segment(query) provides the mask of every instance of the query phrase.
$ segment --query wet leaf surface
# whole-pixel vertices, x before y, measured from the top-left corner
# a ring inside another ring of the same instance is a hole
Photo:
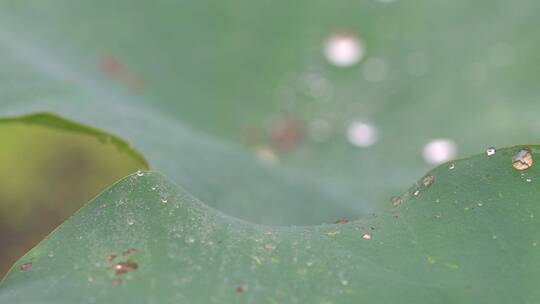
[[[443,164],[429,173],[437,182],[425,187],[422,177],[412,189],[420,189],[421,195],[403,194],[401,204],[393,206],[389,201],[383,212],[345,223],[298,227],[273,227],[256,225],[233,218],[207,206],[161,175],[150,172],[142,172],[124,179],[95,199],[17,263],[0,287],[0,301],[8,303],[133,303],[143,299],[149,303],[176,303],[184,301],[192,303],[342,303],[361,302],[384,303],[430,303],[483,303],[534,302],[539,296],[536,283],[538,276],[539,206],[540,189],[534,181],[540,179],[540,167],[532,165],[525,173],[513,169],[511,158],[524,147],[536,158],[540,157],[539,146],[502,148],[493,157],[482,154],[454,162],[454,170]],[[114,262],[104,258],[113,252],[121,253]],[[164,193],[169,198],[166,205],[160,201]],[[30,260],[33,267],[23,270]],[[54,258],[46,255],[54,250]]]

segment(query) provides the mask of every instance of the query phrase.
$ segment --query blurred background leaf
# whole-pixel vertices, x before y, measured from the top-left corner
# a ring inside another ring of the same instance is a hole
[[[2,141],[0,152],[0,213],[0,277],[4,274],[14,262],[70,216],[84,204],[120,178],[146,167],[145,162],[132,156],[109,139],[106,143],[98,137],[37,124],[30,124],[26,121],[16,119],[9,121],[0,121],[0,137]]]

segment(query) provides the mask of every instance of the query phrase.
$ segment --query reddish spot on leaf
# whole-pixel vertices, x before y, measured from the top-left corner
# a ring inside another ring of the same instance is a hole
[[[22,271],[26,271],[30,269],[32,266],[33,265],[32,262],[29,262],[25,263],[20,266],[20,270]]]
[[[274,146],[278,149],[285,151],[290,150],[296,146],[303,138],[303,128],[302,124],[298,121],[294,119],[287,117],[282,117],[273,123],[270,129],[270,138]]]
[[[236,292],[239,293],[243,293],[247,291],[247,286],[240,286],[236,288]]]
[[[336,221],[335,224],[343,224],[348,223],[348,220],[344,219],[340,219]]]
[[[124,64],[117,58],[111,55],[107,55],[102,58],[100,65],[102,69],[108,76],[126,84],[133,89],[138,90],[142,90],[145,84],[144,80],[140,75],[133,72]]]
[[[114,271],[116,275],[121,275],[137,269],[138,269],[138,264],[132,261],[127,260],[129,261],[125,262],[120,262],[110,267],[109,270],[110,270]]]

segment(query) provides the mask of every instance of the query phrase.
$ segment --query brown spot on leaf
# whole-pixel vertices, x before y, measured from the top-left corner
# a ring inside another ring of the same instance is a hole
[[[33,265],[32,262],[29,262],[25,263],[20,266],[20,270],[22,271],[26,271],[30,269],[32,266]]]
[[[336,221],[335,224],[344,224],[348,223],[348,220],[346,219],[340,219]]]
[[[106,256],[107,261],[111,262],[112,261],[118,256],[115,254],[111,254]]]
[[[278,149],[284,151],[290,150],[296,146],[303,138],[303,131],[302,124],[298,121],[294,119],[287,117],[282,117],[273,123],[270,129],[270,138],[274,146]]]
[[[245,285],[241,286],[240,286],[236,288],[236,292],[239,293],[245,293],[247,290],[247,286],[243,286]]]
[[[132,88],[132,89],[141,90],[144,88],[144,79],[140,75],[133,72],[123,63],[117,58],[111,55],[107,55],[102,58],[100,64],[102,69],[108,76],[126,84]]]
[[[520,150],[517,154],[515,154],[512,159],[512,164],[515,169],[519,171],[525,170],[532,166],[534,161],[531,152],[528,148]]]
[[[120,275],[125,274],[131,271],[138,269],[138,264],[132,261],[127,260],[129,261],[125,262],[120,262],[110,267],[109,270],[114,271],[116,275]]]

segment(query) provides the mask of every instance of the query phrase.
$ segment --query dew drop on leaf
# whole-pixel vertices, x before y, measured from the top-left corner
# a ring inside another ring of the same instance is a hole
[[[428,187],[432,185],[434,181],[434,176],[430,175],[426,175],[422,180],[422,184],[426,187]]]
[[[449,170],[453,170],[455,168],[455,164],[453,163],[449,165],[448,168]]]
[[[520,171],[525,170],[531,167],[532,166],[534,161],[531,153],[529,149],[522,149],[512,157],[512,164],[515,169]]]
[[[494,147],[490,147],[486,149],[486,155],[488,156],[492,156],[496,154],[496,149]]]
[[[142,170],[139,170],[136,172],[137,176],[142,177],[144,174]]]
[[[369,233],[365,233],[362,235],[362,239],[365,240],[370,240],[372,239],[372,235]]]
[[[128,225],[130,225],[130,226],[134,224],[135,222],[135,220],[131,218],[128,218],[127,221]]]
[[[401,205],[402,201],[401,197],[397,196],[396,196],[391,199],[392,206],[396,207],[400,205]]]

